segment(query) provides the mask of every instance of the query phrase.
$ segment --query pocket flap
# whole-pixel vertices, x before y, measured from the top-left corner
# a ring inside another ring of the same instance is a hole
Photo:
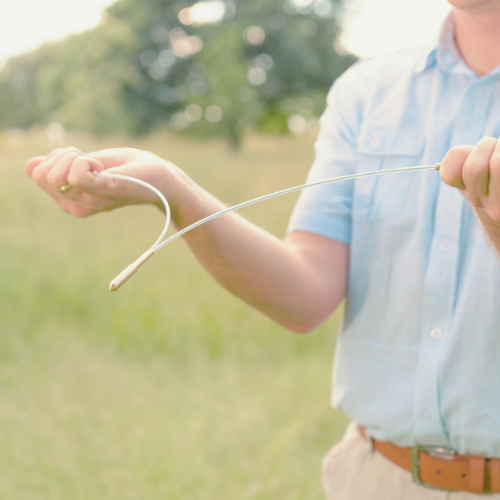
[[[377,127],[364,127],[361,131],[358,141],[357,151],[361,154],[377,156],[412,156],[419,157],[423,152],[425,144],[425,138],[414,130],[401,130],[385,129]]]

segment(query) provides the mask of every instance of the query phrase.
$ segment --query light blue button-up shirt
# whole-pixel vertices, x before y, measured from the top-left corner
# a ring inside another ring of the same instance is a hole
[[[350,244],[350,270],[345,315],[335,358],[333,404],[359,424],[367,427],[373,437],[405,446],[418,444],[448,446],[462,453],[500,457],[500,263],[469,206],[458,191],[442,183],[436,171],[425,171],[366,178],[304,190],[293,214],[289,229],[313,232]],[[330,91],[316,147],[316,159],[309,176],[309,181],[360,172],[440,162],[452,146],[475,143],[484,136],[500,137],[500,69],[479,78],[464,63],[454,45],[454,20],[450,14],[439,37],[427,46],[359,62],[338,79]]]

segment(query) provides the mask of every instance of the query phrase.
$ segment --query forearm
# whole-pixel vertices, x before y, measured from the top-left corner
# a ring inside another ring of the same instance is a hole
[[[347,270],[339,266],[339,270],[331,269],[332,278],[338,280],[334,287],[324,281],[324,276],[318,276],[315,259],[301,243],[300,236],[295,235],[286,241],[282,241],[250,223],[235,213],[228,213],[189,232],[184,237],[189,246],[205,269],[221,284],[227,289],[282,325],[297,331],[309,330],[323,321],[340,302],[345,291]],[[183,173],[177,171],[173,187],[170,182],[169,188],[173,222],[180,229],[223,209],[224,205],[196,184]],[[341,247],[340,252],[346,252],[347,245],[337,242],[330,242]]]

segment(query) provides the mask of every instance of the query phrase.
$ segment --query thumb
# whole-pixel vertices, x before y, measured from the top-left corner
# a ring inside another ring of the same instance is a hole
[[[68,183],[72,186],[84,192],[93,192],[98,190],[98,186],[103,183],[92,173],[102,171],[103,167],[102,163],[95,159],[88,156],[79,156],[73,161],[68,174]],[[108,181],[112,179],[103,179],[103,181]]]
[[[115,167],[119,167],[133,160],[135,150],[128,148],[110,148],[102,150],[91,152],[86,155],[97,160],[102,164],[105,170]]]
[[[107,189],[112,190],[112,196],[127,199],[131,202],[135,203],[154,202],[158,199],[157,195],[145,186],[138,185],[134,182],[130,182],[129,180],[112,178],[105,179],[107,174],[116,174],[130,177],[134,179],[148,183],[153,184],[151,180],[147,178],[147,171],[141,161],[132,161],[122,165],[106,169],[102,176],[97,177],[100,180],[112,181],[112,184],[107,184]]]
[[[464,190],[465,186],[462,175],[464,164],[474,148],[474,146],[468,145],[460,145],[450,149],[443,160],[442,159],[440,170],[439,169],[441,179],[444,183],[460,190]]]

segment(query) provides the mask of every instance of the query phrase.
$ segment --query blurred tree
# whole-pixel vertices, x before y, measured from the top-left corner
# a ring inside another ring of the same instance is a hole
[[[248,129],[276,132],[305,130],[323,110],[326,92],[334,80],[356,59],[352,56],[339,54],[334,48],[342,12],[342,0],[266,0],[209,0],[200,3],[169,0],[120,0],[107,10],[104,20],[97,28],[10,60],[0,74],[0,127],[13,126],[24,127],[56,121],[69,128],[103,134],[118,132],[143,133],[168,120],[173,128],[192,134],[207,136],[220,135],[228,137],[234,147],[238,146],[241,134]]]

